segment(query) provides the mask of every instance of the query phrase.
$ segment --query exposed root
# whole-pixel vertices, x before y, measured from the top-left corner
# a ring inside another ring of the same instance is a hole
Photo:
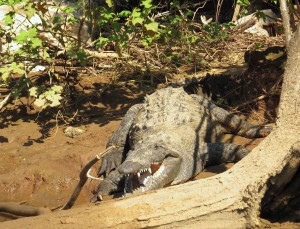
[[[51,210],[46,208],[42,208],[29,206],[18,204],[20,203],[8,202],[0,202],[0,212],[3,212],[18,216],[28,217],[33,216],[37,216],[43,214],[52,212],[51,211]]]
[[[96,180],[101,180],[101,181],[104,179],[97,177],[95,177],[90,174],[91,168],[90,168],[87,173],[86,176],[91,179]]]
[[[61,209],[62,210],[67,210],[71,208],[74,204],[78,197],[82,189],[88,178],[88,175],[89,171],[94,164],[101,159],[102,159],[102,157],[116,147],[114,146],[110,146],[104,151],[98,154],[83,167],[79,175],[79,179],[78,183],[68,201]]]
[[[92,166],[98,161],[106,154],[116,147],[114,146],[110,146],[110,147],[103,151],[98,154],[83,167],[79,175],[79,181],[72,194],[68,201],[64,206],[59,209],[61,210],[65,210],[69,209],[73,206],[79,195],[82,188],[86,182],[88,178],[91,178],[96,179],[88,174]],[[8,202],[0,202],[0,212],[8,213],[17,216],[21,216],[25,217],[36,216],[43,214],[53,212],[49,209],[45,208],[36,207],[21,205],[20,203]],[[56,210],[55,208],[53,211]]]

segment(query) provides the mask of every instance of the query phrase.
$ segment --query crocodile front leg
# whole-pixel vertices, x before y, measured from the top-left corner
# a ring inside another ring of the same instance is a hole
[[[208,109],[208,110],[214,118],[226,128],[238,135],[248,138],[265,137],[271,132],[273,128],[269,126],[260,126],[252,124],[243,120],[236,115],[234,115],[223,109],[224,108],[219,107],[212,102],[202,96],[192,95],[192,97],[198,101],[201,105]]]
[[[106,146],[107,148],[110,146],[114,145],[116,148],[105,156],[103,157],[102,162],[102,163],[98,172],[98,176],[100,176],[105,173],[107,175],[114,169],[118,168],[124,158],[124,150],[129,130],[131,128],[132,124],[138,113],[142,108],[143,104],[137,104],[133,106],[128,110],[119,127],[114,133],[108,142]]]
[[[228,162],[236,162],[240,160],[250,153],[251,152],[244,147],[239,145],[237,145],[230,143],[208,143],[203,146],[202,146],[200,150],[201,154],[199,158],[200,159],[203,166],[204,167],[210,166],[212,165],[216,165]]]
[[[99,184],[95,192],[95,193],[91,199],[90,202],[94,203],[98,201],[102,201],[102,196],[106,196],[116,191],[122,190],[124,186],[123,181],[124,183],[123,174],[118,173],[118,170],[114,170]]]

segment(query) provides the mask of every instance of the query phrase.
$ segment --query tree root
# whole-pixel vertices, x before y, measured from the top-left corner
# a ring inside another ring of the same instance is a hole
[[[61,209],[62,210],[67,210],[71,208],[74,204],[78,197],[82,189],[88,178],[88,175],[89,171],[94,164],[101,159],[102,159],[102,157],[113,149],[115,148],[115,146],[111,146],[104,151],[98,154],[83,167],[79,175],[79,181],[73,192],[68,201]]]
[[[92,166],[98,161],[106,154],[116,147],[114,146],[110,146],[110,147],[103,151],[98,154],[83,167],[79,175],[79,179],[78,183],[68,201],[60,210],[66,210],[72,208],[72,207],[77,199],[81,191],[81,190],[89,177],[89,172]],[[37,216],[43,214],[52,212],[50,209],[37,207],[27,206],[12,202],[0,202],[0,212],[8,213],[13,215],[27,217],[33,216]]]
[[[293,216],[294,220],[296,217],[299,222],[300,218],[300,165],[299,161],[300,149],[300,141],[299,141],[293,145],[292,149],[294,156],[294,161],[290,160],[286,167],[284,171],[275,178],[275,177],[272,178],[272,182],[269,186],[269,189],[262,202],[262,217],[267,218],[271,218],[281,219],[289,216]]]
[[[3,212],[11,214],[18,216],[28,217],[32,216],[36,216],[47,213],[51,212],[51,210],[46,208],[42,208],[29,206],[22,205],[18,203],[10,202],[0,202],[0,212]]]

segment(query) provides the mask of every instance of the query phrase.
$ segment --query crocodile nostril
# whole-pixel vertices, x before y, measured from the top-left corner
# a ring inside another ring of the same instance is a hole
[[[127,174],[136,173],[140,171],[142,168],[143,170],[143,165],[139,164],[141,163],[130,161],[126,161],[124,162],[119,166],[118,171],[123,174]]]

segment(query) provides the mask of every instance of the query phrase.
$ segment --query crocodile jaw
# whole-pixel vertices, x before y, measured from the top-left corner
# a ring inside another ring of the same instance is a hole
[[[155,189],[160,188],[159,181],[159,180],[161,176],[164,172],[165,170],[165,166],[160,163],[151,163],[150,167],[143,169],[142,169],[135,173],[126,173],[125,176],[125,195],[132,194],[134,194],[144,192]]]
[[[143,192],[156,189],[161,188],[173,182],[179,171],[181,160],[178,152],[171,150],[166,147],[155,144],[150,146],[146,148],[140,148],[135,150],[129,151],[127,158],[118,168],[118,170],[120,173],[125,175],[125,192],[130,193]]]

